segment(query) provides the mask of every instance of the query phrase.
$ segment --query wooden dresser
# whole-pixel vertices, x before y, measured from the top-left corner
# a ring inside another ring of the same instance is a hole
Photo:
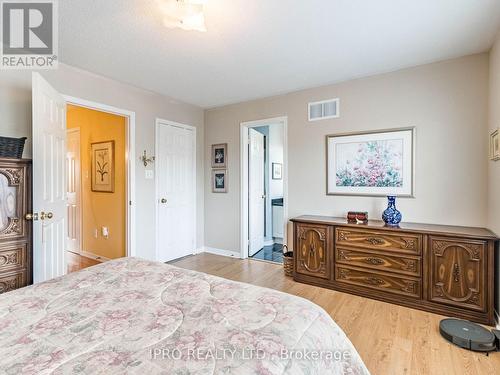
[[[385,227],[383,221],[371,221],[367,224],[349,224],[342,218],[311,216],[302,216],[291,220],[294,224],[294,280],[303,282],[440,314],[448,316],[458,317],[494,326],[494,254],[497,237],[487,229],[450,226],[404,223],[398,228]]]
[[[0,158],[0,294],[31,284],[32,267],[31,262],[31,223],[26,220],[25,216],[31,209],[31,161],[23,159],[16,159]]]

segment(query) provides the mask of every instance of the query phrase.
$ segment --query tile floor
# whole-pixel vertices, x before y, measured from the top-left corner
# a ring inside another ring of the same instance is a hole
[[[253,256],[250,258],[256,259],[260,259],[274,262],[279,263],[283,263],[283,249],[282,244],[272,244],[274,245],[266,246],[258,252]]]

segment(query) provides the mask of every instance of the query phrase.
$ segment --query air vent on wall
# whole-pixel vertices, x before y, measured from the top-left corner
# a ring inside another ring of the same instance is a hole
[[[313,121],[326,119],[337,118],[339,117],[339,100],[338,98],[332,99],[321,101],[309,103],[309,121]]]

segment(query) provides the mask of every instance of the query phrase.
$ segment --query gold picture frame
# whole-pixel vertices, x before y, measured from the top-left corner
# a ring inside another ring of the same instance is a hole
[[[500,160],[500,138],[499,129],[496,129],[495,131],[491,133],[490,138],[490,160],[495,161],[496,161]]]
[[[94,192],[99,192],[114,193],[115,183],[115,141],[108,141],[91,143],[91,190]]]

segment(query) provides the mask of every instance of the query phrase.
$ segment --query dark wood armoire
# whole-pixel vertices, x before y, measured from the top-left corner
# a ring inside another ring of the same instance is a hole
[[[26,214],[31,211],[31,160],[22,159],[0,158],[0,294],[28,285],[32,283],[32,257],[31,222],[25,219]]]

